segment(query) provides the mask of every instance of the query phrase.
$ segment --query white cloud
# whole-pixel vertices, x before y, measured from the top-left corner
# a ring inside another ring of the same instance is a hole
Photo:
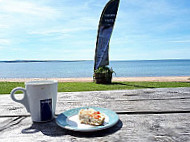
[[[0,24],[0,29],[3,28],[5,28],[3,29],[10,27],[7,25]]]
[[[166,59],[166,58],[170,58],[173,59],[171,58],[182,59],[189,59],[189,54],[190,50],[189,46],[188,48],[179,47],[174,50],[170,50],[174,47],[172,47],[169,49],[170,48],[166,49],[168,48],[159,51],[158,57],[161,58],[162,57]]]
[[[128,30],[130,32],[136,32],[140,33],[140,32],[158,34],[161,32],[165,32],[174,30],[180,27],[181,26],[188,25],[189,19],[189,18],[184,19],[184,17],[188,17],[190,13],[189,9],[184,7],[184,8],[177,6],[184,2],[176,2],[172,3],[171,1],[163,0],[124,0],[126,1],[121,1],[120,7],[118,15],[118,25],[121,25],[122,28],[126,27],[130,27],[123,30]]]
[[[175,13],[177,13],[176,8],[176,6],[173,6],[172,3],[169,2],[165,0],[139,0],[141,1],[137,0],[127,0],[124,2],[123,0],[123,4],[126,3],[125,5],[129,5],[130,11],[133,12],[135,11],[135,13],[133,14],[140,13],[142,16],[143,14],[142,18],[145,18],[143,17],[147,15],[151,16],[150,15],[160,14],[165,15],[169,15]]]
[[[174,41],[170,41],[168,42],[179,43],[190,43],[190,40],[172,40]]]
[[[36,3],[29,2],[21,0],[17,1],[19,0],[3,0],[5,1],[1,1],[0,6],[1,11],[9,14],[22,14],[22,15],[24,14],[30,16],[34,16],[46,18],[51,18],[57,15],[57,11],[54,9],[50,7],[41,5]]]
[[[9,39],[1,39],[0,37],[0,45],[9,45],[11,43]]]
[[[76,32],[81,32],[91,30],[96,30],[97,28],[99,17],[91,13],[87,13],[89,8],[92,10],[88,5],[93,2],[93,0],[89,1],[82,2],[78,2],[81,4],[72,4],[72,8],[71,6],[71,2],[62,1],[60,5],[57,5],[57,3],[53,1],[49,1],[49,3],[46,3],[46,2],[42,0],[38,2],[38,1],[16,0],[7,0],[9,1],[3,0],[5,1],[0,2],[0,17],[4,17],[3,23],[0,27],[5,28],[3,25],[7,25],[6,27],[11,27],[10,32],[14,34],[19,33],[23,33],[37,35],[63,34],[71,33]]]
[[[5,47],[2,46],[0,46],[0,50],[1,50]]]
[[[32,34],[43,35],[56,34],[61,33],[59,34],[64,34],[76,32],[81,31],[79,32],[90,30],[92,30],[92,28],[86,27],[74,27],[72,28],[71,26],[70,28],[66,28],[65,30],[65,28],[61,28],[49,29],[34,31],[30,31],[27,33]]]

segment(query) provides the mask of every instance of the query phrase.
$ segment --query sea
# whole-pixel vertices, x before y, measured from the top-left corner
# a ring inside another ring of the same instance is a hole
[[[26,61],[28,62],[22,61],[10,61],[12,62],[2,61],[0,63],[0,78],[72,78],[91,77],[93,76],[94,62],[93,60],[83,60],[79,61],[42,61],[34,61]],[[151,77],[174,76],[190,76],[190,59],[177,59],[173,60],[133,60],[125,61],[127,60],[119,61],[110,61],[109,65],[115,72],[116,73],[112,76],[119,77]]]

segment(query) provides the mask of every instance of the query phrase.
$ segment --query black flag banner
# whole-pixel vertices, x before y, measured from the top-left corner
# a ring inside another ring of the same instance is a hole
[[[113,29],[117,13],[118,9],[119,3],[120,0],[110,0],[106,5],[101,15],[99,23],[97,39],[96,44],[95,57],[94,70],[98,69],[100,67],[104,66],[109,65],[109,53],[108,55],[109,49],[109,43]]]

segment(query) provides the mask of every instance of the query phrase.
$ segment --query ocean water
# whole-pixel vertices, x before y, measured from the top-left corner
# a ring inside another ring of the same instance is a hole
[[[0,78],[71,78],[88,77],[92,77],[93,75],[93,70],[94,62],[92,61],[76,61],[70,62],[64,61],[66,62],[28,62],[24,63],[22,62],[8,63],[0,62]],[[109,67],[112,67],[113,69],[116,73],[116,77],[139,77],[166,76],[190,76],[190,60],[139,60],[135,61],[110,61],[110,63]]]

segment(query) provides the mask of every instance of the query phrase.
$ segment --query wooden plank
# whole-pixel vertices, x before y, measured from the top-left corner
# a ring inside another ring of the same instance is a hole
[[[84,106],[92,106],[103,107],[108,108],[115,111],[119,113],[133,113],[137,112],[141,113],[145,112],[146,113],[151,112],[149,113],[172,112],[190,112],[190,88],[158,88],[156,89],[149,89],[129,90],[107,91],[82,92],[59,93],[58,94],[58,101],[57,105],[56,114],[58,114],[66,110],[73,108]],[[22,105],[11,100],[10,95],[0,95],[0,116],[24,116],[22,115],[28,116],[29,114]]]
[[[29,117],[10,117],[0,118],[0,140],[8,142],[17,141],[22,142],[27,141],[80,141],[84,142],[93,141],[121,141],[125,142],[127,141],[131,142],[138,141],[136,142],[143,141],[150,142],[155,141],[182,142],[180,141],[186,142],[190,142],[190,113],[185,113],[183,114],[162,114],[130,115],[119,115],[120,121],[116,125],[111,128],[105,130],[92,133],[87,133],[75,132],[63,129],[56,125],[55,121],[50,122],[46,123],[32,123],[31,118]]]

